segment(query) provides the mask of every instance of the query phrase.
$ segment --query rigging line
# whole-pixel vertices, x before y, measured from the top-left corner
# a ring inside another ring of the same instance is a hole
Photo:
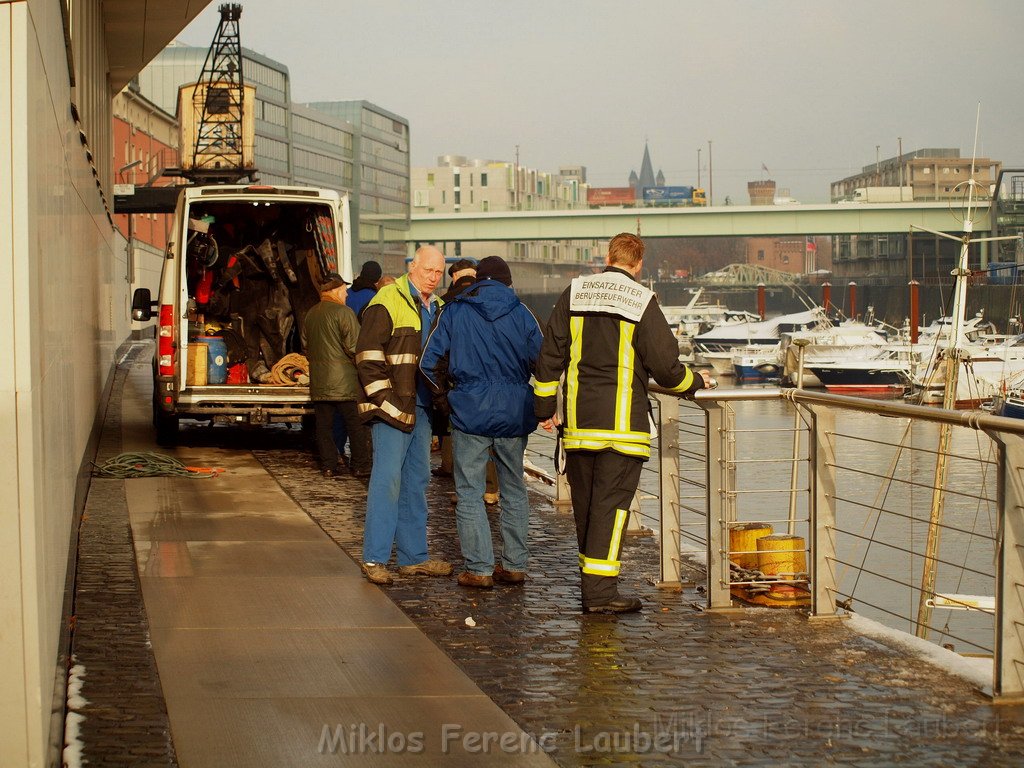
[[[892,486],[891,476],[895,474],[903,448],[903,443],[909,433],[910,422],[908,421],[903,435],[891,462],[889,471],[890,479],[888,484],[883,484],[875,498],[875,508],[879,507],[885,501]],[[875,517],[870,536],[864,546],[863,557],[851,590],[855,594],[872,543],[874,542],[881,516],[880,511]],[[871,516],[869,512],[862,528],[862,533],[866,529]],[[840,581],[845,574],[844,570],[836,581]]]
[[[836,436],[849,440],[853,440],[866,443],[890,447],[892,442],[881,440],[877,440],[854,434],[834,432]],[[969,460],[976,460],[981,464],[988,463],[995,467],[995,460],[990,461],[972,456],[950,453],[946,455],[950,458],[957,458]],[[916,448],[912,447],[909,449],[920,454],[926,454],[937,455],[939,451],[922,448]]]

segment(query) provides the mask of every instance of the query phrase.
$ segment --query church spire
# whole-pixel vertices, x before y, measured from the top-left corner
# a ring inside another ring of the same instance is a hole
[[[637,185],[640,191],[647,187],[653,187],[657,186],[647,143],[645,140],[645,147],[639,176],[637,181]]]

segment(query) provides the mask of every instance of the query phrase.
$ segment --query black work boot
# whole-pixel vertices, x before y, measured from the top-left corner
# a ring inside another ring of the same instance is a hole
[[[642,601],[637,597],[617,595],[607,602],[585,605],[583,609],[584,613],[613,614],[639,612],[642,608]]]

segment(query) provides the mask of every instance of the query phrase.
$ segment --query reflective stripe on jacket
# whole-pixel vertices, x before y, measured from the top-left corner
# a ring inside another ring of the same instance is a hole
[[[363,395],[358,407],[364,421],[379,419],[402,431],[411,432],[415,424],[416,380],[421,349],[421,318],[417,301],[412,298],[408,275],[402,275],[396,282],[381,289],[364,309],[356,350],[356,364]],[[431,301],[441,305],[440,297],[431,296]]]
[[[701,388],[704,381],[678,361],[678,344],[653,293],[620,268],[608,267],[602,274],[576,278],[558,300],[546,326],[534,384],[535,414],[541,421],[554,415],[560,379],[564,392],[563,445],[566,450],[613,450],[621,454],[648,459],[650,455],[648,380],[652,378],[661,386],[686,394]]]

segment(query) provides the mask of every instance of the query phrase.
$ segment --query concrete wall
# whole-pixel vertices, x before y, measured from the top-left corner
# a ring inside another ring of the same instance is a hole
[[[50,760],[51,726],[63,725],[57,710],[63,697],[65,604],[76,504],[101,394],[112,369],[115,350],[129,334],[126,252],[115,247],[114,230],[104,202],[109,199],[110,111],[100,0],[81,0],[71,4],[75,37],[75,89],[71,85],[60,0],[0,2],[0,90],[0,338],[0,441],[6,450],[0,476],[6,497],[0,528],[0,765],[39,766]],[[80,123],[72,117],[72,102],[79,108]]]

